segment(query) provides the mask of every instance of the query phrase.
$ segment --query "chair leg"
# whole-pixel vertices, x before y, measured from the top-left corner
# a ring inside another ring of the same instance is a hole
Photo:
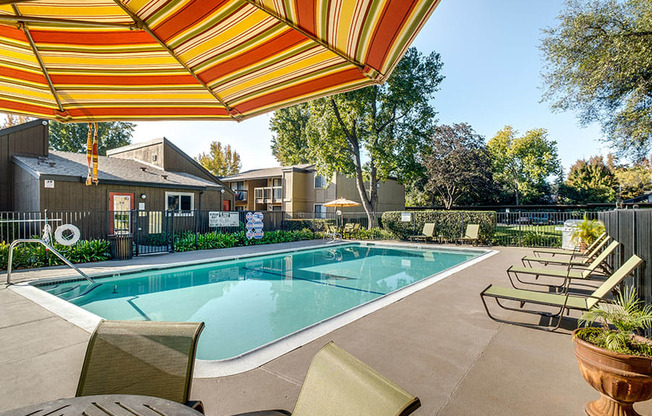
[[[489,318],[497,322],[520,326],[552,332],[558,329],[560,326],[563,314],[565,308],[562,307],[559,312],[555,314],[539,311],[511,308],[501,304],[498,298],[494,298],[499,307],[507,310],[526,313],[534,314],[550,318],[551,320],[557,317],[557,322],[554,326],[545,328],[540,325],[508,320],[496,317],[491,314],[485,300],[485,295],[481,293],[481,298],[486,312]]]

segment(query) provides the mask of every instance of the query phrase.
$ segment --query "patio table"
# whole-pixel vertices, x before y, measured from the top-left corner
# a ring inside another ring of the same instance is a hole
[[[66,416],[78,416],[82,415],[97,416],[204,416],[199,412],[181,403],[155,397],[134,395],[96,395],[94,396],[84,396],[72,398],[64,398],[44,403],[24,407],[0,413],[0,416],[43,416],[47,415]]]

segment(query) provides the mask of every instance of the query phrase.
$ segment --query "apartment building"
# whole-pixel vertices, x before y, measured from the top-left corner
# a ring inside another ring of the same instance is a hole
[[[333,212],[334,208],[325,207],[324,203],[339,198],[344,198],[356,201],[361,201],[355,183],[355,179],[336,173],[330,178],[325,177],[316,171],[315,165],[309,164],[301,164],[290,166],[259,169],[251,170],[220,179],[235,192],[234,209],[253,211],[253,210],[284,211],[291,215],[297,213],[314,213],[316,217],[325,217],[327,212]],[[379,184],[377,212],[382,212],[392,210],[403,210],[405,205],[405,193],[404,186],[398,183],[396,179],[391,178],[384,182]],[[362,211],[361,207],[343,208],[342,211]]]

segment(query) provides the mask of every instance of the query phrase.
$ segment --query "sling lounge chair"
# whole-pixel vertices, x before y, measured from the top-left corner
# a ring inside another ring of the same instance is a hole
[[[406,391],[336,345],[330,342],[319,351],[312,360],[292,413],[282,410],[259,411],[240,414],[236,416],[276,416],[281,415],[304,416],[360,416],[364,415],[385,416],[404,416],[410,414],[420,407],[420,400]]]
[[[464,236],[460,237],[458,241],[462,243],[469,241],[473,243],[473,245],[476,245],[478,241],[479,229],[479,224],[468,224],[466,228],[466,230]]]
[[[540,276],[561,278],[568,279],[580,279],[585,280],[595,276],[598,270],[607,273],[612,269],[607,263],[608,256],[615,252],[620,245],[618,241],[613,241],[610,245],[583,270],[573,270],[574,266],[570,263],[567,269],[538,268],[522,267],[513,265],[506,271],[514,288],[518,288],[514,283],[515,278],[519,283],[536,285],[551,286],[538,283],[523,281],[518,275],[534,275],[537,280]],[[559,287],[565,286],[567,283],[565,279]]]
[[[576,310],[585,311],[589,310],[608,295],[622,280],[633,272],[644,261],[639,257],[635,255],[629,259],[604,282],[589,296],[569,294],[567,285],[565,293],[560,294],[511,288],[497,287],[490,285],[482,291],[480,295],[487,314],[494,321],[554,331],[559,328],[564,311]],[[497,304],[502,308],[508,310],[540,315],[551,318],[558,318],[555,327],[543,328],[539,325],[522,322],[511,321],[494,317],[487,307],[486,298],[494,298]],[[555,313],[523,309],[525,304],[532,304],[558,308]],[[520,308],[503,305],[500,300],[514,301],[519,303]]]
[[[598,244],[585,257],[577,259],[572,259],[556,257],[523,256],[522,261],[523,265],[531,267],[531,263],[536,262],[544,264],[544,265],[553,264],[563,265],[586,266],[596,257],[609,242],[610,238],[605,238]]]
[[[605,232],[598,237],[589,245],[584,253],[581,253],[577,250],[560,249],[550,248],[546,248],[534,249],[532,253],[536,256],[539,256],[543,254],[553,257],[556,255],[571,255],[575,257],[585,257],[604,239],[608,237],[607,233]]]
[[[124,394],[154,396],[186,404],[203,413],[203,406],[201,402],[190,402],[189,400],[197,343],[200,334],[204,327],[204,323],[140,321],[103,321],[98,324],[89,341],[76,393],[76,397],[81,396],[112,394]]]
[[[433,223],[425,223],[423,227],[422,234],[420,235],[415,235],[409,236],[409,240],[411,241],[418,240],[422,240],[427,241],[428,239],[432,239],[434,235],[435,224]]]

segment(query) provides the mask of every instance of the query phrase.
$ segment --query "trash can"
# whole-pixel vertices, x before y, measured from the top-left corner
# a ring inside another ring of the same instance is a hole
[[[579,246],[579,241],[575,241],[571,238],[576,229],[578,224],[582,222],[582,220],[574,219],[570,219],[572,220],[567,220],[563,223],[563,227],[560,227],[562,232],[562,248],[569,250],[574,250]]]
[[[108,236],[110,241],[112,258],[116,260],[122,260],[131,259],[133,256],[133,234],[113,234]]]

